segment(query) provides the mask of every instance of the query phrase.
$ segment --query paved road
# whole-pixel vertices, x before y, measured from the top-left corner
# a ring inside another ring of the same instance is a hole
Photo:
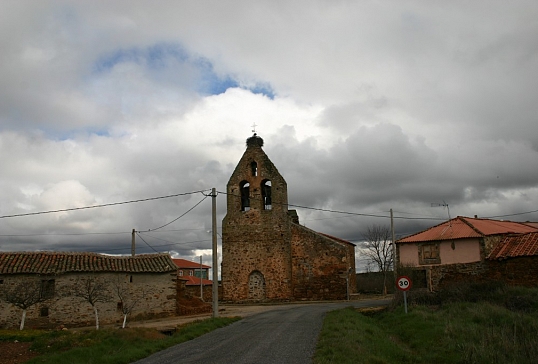
[[[365,300],[340,303],[327,303],[286,306],[247,317],[229,326],[219,329],[190,341],[174,346],[136,362],[138,364],[191,364],[196,363],[241,364],[252,363],[261,364],[276,363],[280,364],[311,363],[315,348],[318,335],[322,326],[323,318],[325,313],[332,310],[349,306],[360,307],[380,306],[388,304],[390,300]]]

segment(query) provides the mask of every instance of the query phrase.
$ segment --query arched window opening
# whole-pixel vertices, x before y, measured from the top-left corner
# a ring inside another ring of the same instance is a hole
[[[244,181],[245,182],[242,182],[240,186],[241,196],[241,211],[249,211],[250,209],[250,186],[248,182]]]
[[[266,299],[266,288],[264,275],[258,271],[254,271],[249,275],[248,284],[248,299],[253,300],[260,301]]]
[[[252,176],[257,176],[258,174],[258,169],[257,164],[254,160],[251,164],[251,172]]]
[[[261,190],[262,188],[262,193],[263,205],[265,210],[271,210],[272,208],[271,186],[271,181],[269,180],[264,180],[262,183]]]

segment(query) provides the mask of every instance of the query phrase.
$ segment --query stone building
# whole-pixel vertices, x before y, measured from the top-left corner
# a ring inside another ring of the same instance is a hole
[[[277,301],[345,299],[351,293],[355,292],[355,245],[347,241],[319,233],[300,225],[296,210],[288,210],[287,183],[263,150],[263,139],[255,134],[247,140],[247,148],[235,169],[227,185],[227,212],[222,225],[222,284],[224,301]]]
[[[6,300],[6,294],[19,293],[21,299],[37,295],[47,299],[28,308],[26,318],[26,328],[51,328],[61,326],[71,327],[96,325],[93,308],[89,303],[75,293],[83,284],[100,284],[100,293],[106,298],[96,304],[101,324],[120,324],[123,320],[123,305],[134,305],[129,320],[171,316],[176,314],[177,281],[177,268],[168,254],[148,254],[132,257],[103,255],[94,253],[66,252],[0,252],[0,328],[19,326],[22,310]],[[121,289],[122,299],[117,295]]]

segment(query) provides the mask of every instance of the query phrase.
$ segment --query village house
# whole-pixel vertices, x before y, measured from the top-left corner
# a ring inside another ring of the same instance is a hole
[[[287,183],[263,150],[263,139],[255,134],[247,140],[247,148],[231,176],[227,185],[227,212],[222,224],[222,278],[223,300],[235,302],[248,301],[279,301],[344,299],[356,291],[355,276],[355,245],[347,241],[331,236],[322,234],[300,225],[298,216],[295,210],[288,210]]]
[[[25,297],[37,294],[43,300],[27,309],[26,327],[45,328],[63,326],[70,327],[95,325],[94,307],[78,294],[88,285],[99,288],[102,299],[96,303],[100,323],[105,324],[121,323],[123,319],[123,311],[126,305],[132,306],[131,319],[161,317],[175,315],[177,290],[176,284],[177,268],[168,254],[152,254],[132,256],[114,256],[91,253],[69,252],[0,252],[0,327],[14,327],[19,325],[22,310],[14,305],[6,301],[6,295],[18,294]]]
[[[445,285],[464,280],[480,280],[498,278],[506,281],[506,275],[500,275],[497,270],[499,265],[489,263],[498,259],[499,249],[507,244],[506,239],[509,235],[517,236],[524,234],[538,232],[538,224],[486,219],[472,218],[459,216],[420,232],[396,241],[397,253],[397,266],[404,266],[413,267],[416,273],[423,273],[414,276],[422,278],[425,282],[418,282],[418,286],[424,286],[433,291]]]
[[[172,260],[178,268],[178,276],[190,279],[192,278],[192,282],[200,283],[200,279],[208,280],[210,266],[179,258],[172,258]],[[211,281],[208,282],[211,284]]]
[[[208,279],[210,266],[179,258],[172,258],[172,260],[178,268],[178,279],[184,287],[182,291],[184,296],[199,297],[204,301],[211,301],[212,297],[212,281]]]

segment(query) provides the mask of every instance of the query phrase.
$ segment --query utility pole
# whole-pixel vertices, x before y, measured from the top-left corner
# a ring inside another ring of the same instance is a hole
[[[135,229],[132,229],[132,233],[131,246],[131,254],[134,258],[135,254],[135,231],[136,233]]]
[[[218,317],[218,267],[217,244],[217,232],[216,209],[216,198],[217,196],[215,188],[212,188],[211,196],[212,198],[212,237],[213,275],[212,292],[213,300],[213,312],[212,317],[214,318]]]
[[[202,254],[200,257],[200,298],[203,302],[203,275]]]
[[[396,282],[397,276],[397,267],[396,254],[395,235],[394,226],[393,211],[391,207],[390,212],[391,232],[392,246],[393,264],[393,268],[394,278]]]

